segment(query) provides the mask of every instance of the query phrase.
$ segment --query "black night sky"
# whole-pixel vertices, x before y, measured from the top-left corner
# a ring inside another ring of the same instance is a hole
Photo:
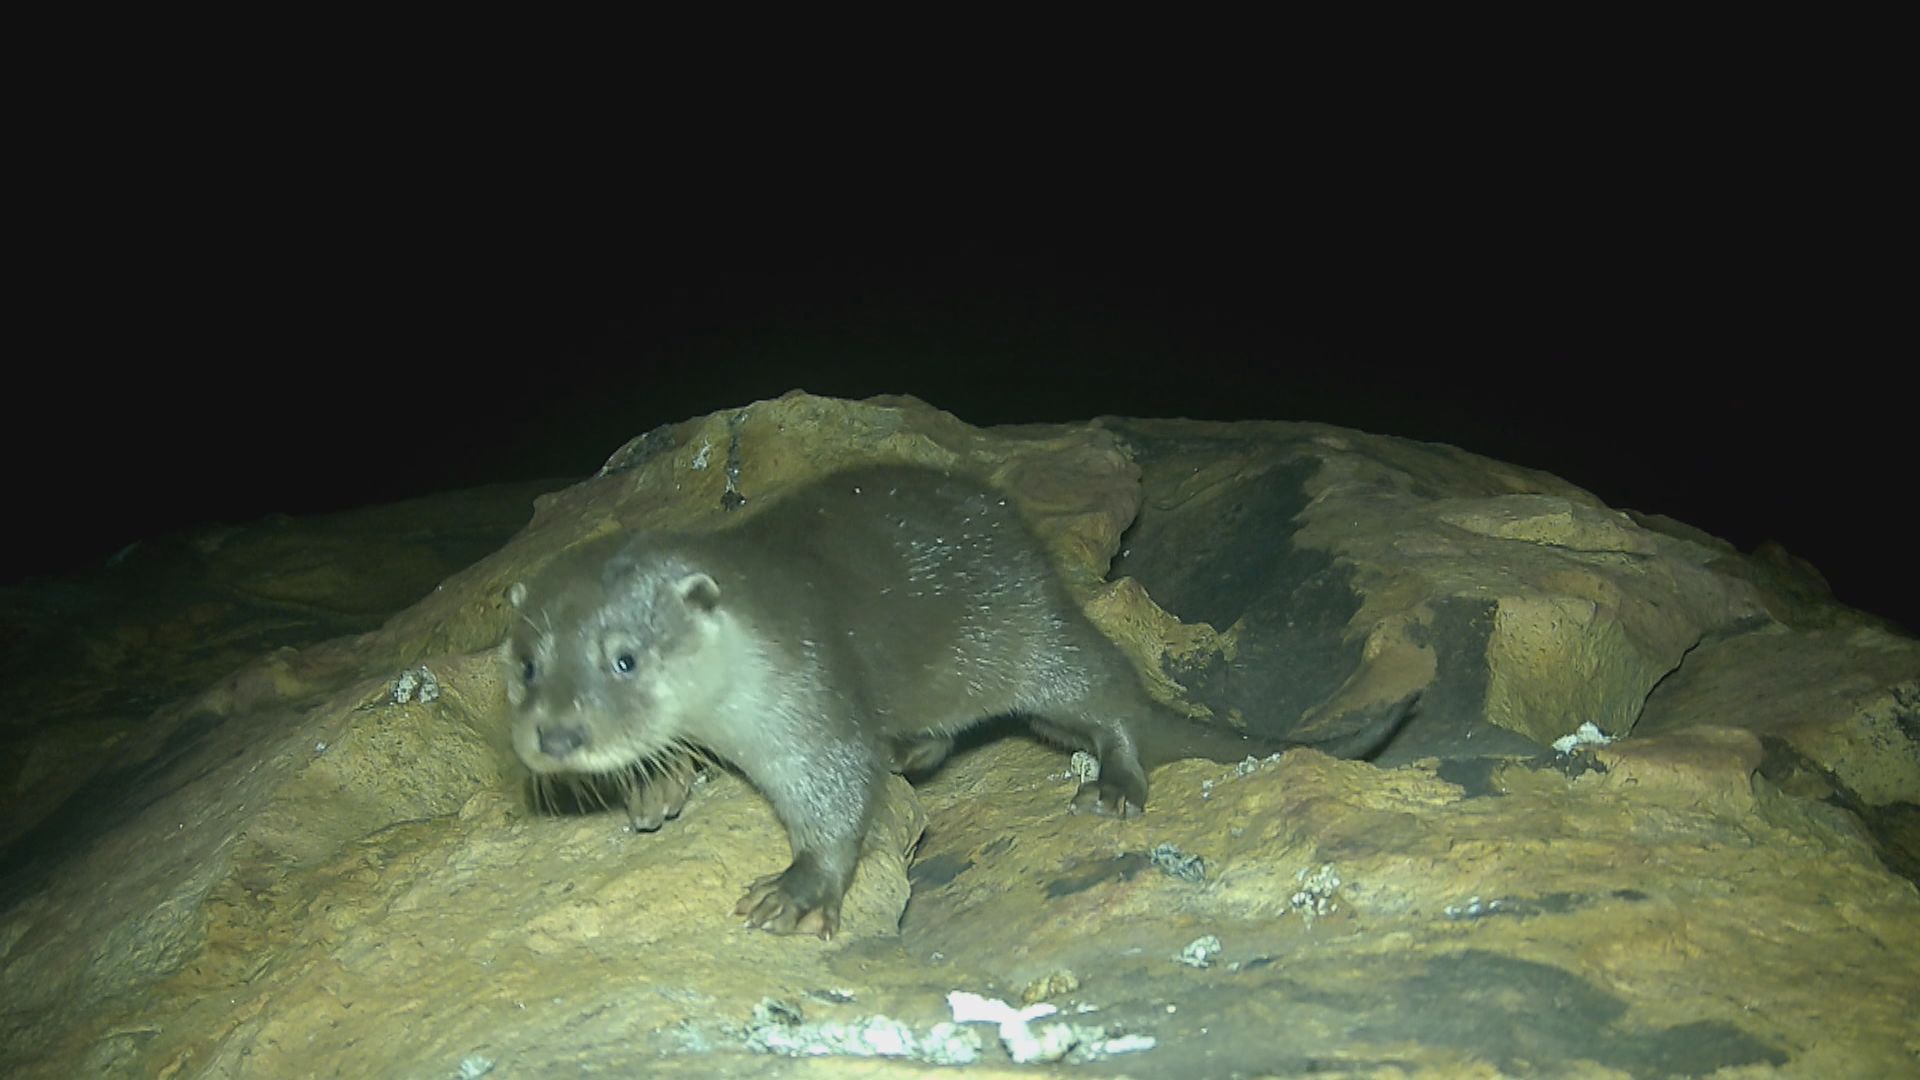
[[[466,222],[262,225],[178,261],[190,229],[128,243],[134,255],[62,302],[42,384],[15,385],[6,450],[14,471],[11,578],[80,572],[144,535],[277,512],[310,514],[494,481],[586,475],[627,438],[663,423],[800,388],[837,397],[910,392],[975,424],[1083,419],[1102,414],[1313,420],[1444,443],[1559,474],[1616,506],[1669,514],[1748,548],[1772,538],[1822,569],[1844,602],[1920,626],[1920,600],[1909,564],[1913,481],[1911,358],[1873,336],[1877,292],[1835,269],[1819,238],[1751,231],[1736,212],[1713,224],[1583,212],[1575,226],[1540,209],[1494,229],[1472,215],[1440,226],[1301,221],[1277,208],[1254,220],[1235,209],[1129,227],[1118,205],[1066,229],[1039,223],[995,235],[975,224],[817,220],[799,229],[694,222],[596,235],[570,223],[509,240]]]

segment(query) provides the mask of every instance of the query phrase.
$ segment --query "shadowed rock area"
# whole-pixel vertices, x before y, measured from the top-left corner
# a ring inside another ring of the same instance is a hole
[[[637,437],[591,479],[531,499],[539,487],[487,490],[306,522],[286,520],[146,544],[97,578],[0,594],[8,748],[0,945],[0,1071],[10,1076],[908,1076],[948,1063],[985,1075],[1312,1076],[1907,1076],[1919,1060],[1920,644],[1830,601],[1813,570],[1777,550],[1749,556],[1672,520],[1616,510],[1557,478],[1445,447],[1310,424],[1108,420],[980,430],[911,398],[848,402],[794,393]],[[1307,748],[1237,766],[1186,760],[1156,770],[1147,814],[1127,822],[1071,815],[1067,755],[1004,726],[982,733],[929,778],[891,781],[834,941],[746,931],[730,913],[745,884],[786,864],[787,838],[761,796],[729,771],[710,771],[678,820],[636,835],[621,812],[534,813],[505,742],[506,705],[493,649],[507,626],[506,589],[573,545],[616,529],[721,527],[797,481],[869,461],[910,461],[988,476],[1017,500],[1093,619],[1137,660],[1157,695],[1199,719],[1288,740],[1337,739],[1416,691],[1419,709],[1374,761],[1341,761]]]

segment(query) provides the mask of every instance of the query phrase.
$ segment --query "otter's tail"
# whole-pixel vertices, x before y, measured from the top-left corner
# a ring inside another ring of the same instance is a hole
[[[1264,757],[1303,745],[1337,758],[1367,760],[1387,747],[1416,712],[1422,691],[1416,690],[1345,734],[1313,741],[1275,741],[1225,728],[1188,721],[1183,718],[1164,738],[1139,748],[1143,764],[1150,768],[1172,761],[1199,758],[1232,764],[1250,757]]]

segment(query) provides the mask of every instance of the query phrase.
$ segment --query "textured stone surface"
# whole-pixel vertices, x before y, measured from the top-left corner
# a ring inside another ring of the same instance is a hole
[[[303,545],[301,522],[252,526],[201,545],[209,588],[146,596],[155,613],[51,631],[73,597],[9,596],[6,612],[43,660],[9,668],[10,827],[0,943],[0,1071],[19,1076],[450,1076],[492,1065],[493,1075],[922,1076],[916,1061],[773,1058],[751,1051],[777,1032],[934,1045],[950,991],[1056,1005],[1078,1038],[1151,1036],[1154,1046],[1071,1067],[1091,1075],[1566,1076],[1896,1076],[1920,1056],[1920,894],[1893,867],[1912,867],[1918,646],[1823,599],[1816,574],[1779,552],[1749,560],[1677,523],[1620,514],[1558,479],[1442,447],[1312,425],[1130,421],[982,431],[919,403],[787,397],[662,428],[620,449],[602,475],[544,497],[529,527],[468,568],[420,586],[430,539],[377,574],[349,519]],[[917,790],[894,782],[834,942],[745,931],[729,913],[745,882],[785,865],[785,838],[757,792],[717,772],[660,833],[633,835],[621,814],[532,814],[503,745],[504,705],[490,651],[505,626],[504,589],[568,546],[608,529],[719,524],[796,480],[874,457],[962,467],[994,477],[1018,497],[1097,621],[1130,649],[1160,692],[1194,715],[1275,735],[1334,734],[1368,708],[1420,689],[1422,709],[1377,765],[1302,750],[1244,768],[1188,761],[1157,770],[1148,815],[1128,822],[1070,816],[1064,755],[1019,735],[976,739]],[[437,520],[471,541],[482,518],[437,508],[377,512],[360,536],[430,538]],[[1543,747],[1586,720],[1623,739],[1568,756]],[[1014,1075],[993,1027],[978,1027],[977,1075]],[[394,700],[425,666],[438,693]]]

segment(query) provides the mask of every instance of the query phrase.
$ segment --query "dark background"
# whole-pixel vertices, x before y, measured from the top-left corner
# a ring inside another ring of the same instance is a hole
[[[1909,353],[1875,333],[1886,287],[1844,270],[1819,230],[1757,229],[1739,206],[1704,220],[1592,205],[1523,207],[1495,230],[1479,216],[1405,214],[1361,225],[1285,208],[1161,214],[1150,230],[1113,205],[1066,228],[1041,221],[1015,231],[921,216],[866,219],[858,229],[828,217],[777,230],[704,215],[603,240],[576,221],[507,238],[480,222],[312,217],[228,220],[210,243],[181,226],[129,237],[54,308],[52,342],[25,352],[35,377],[14,387],[6,450],[15,469],[9,578],[84,571],[135,539],[206,523],[328,511],[493,481],[586,475],[625,440],[662,423],[799,389],[844,397],[910,392],[974,424],[1078,420],[1102,414],[1312,420],[1444,443],[1560,475],[1617,506],[1672,515],[1747,548],[1770,538],[1817,565],[1848,604],[1920,626],[1920,602],[1910,565],[1913,448]]]

